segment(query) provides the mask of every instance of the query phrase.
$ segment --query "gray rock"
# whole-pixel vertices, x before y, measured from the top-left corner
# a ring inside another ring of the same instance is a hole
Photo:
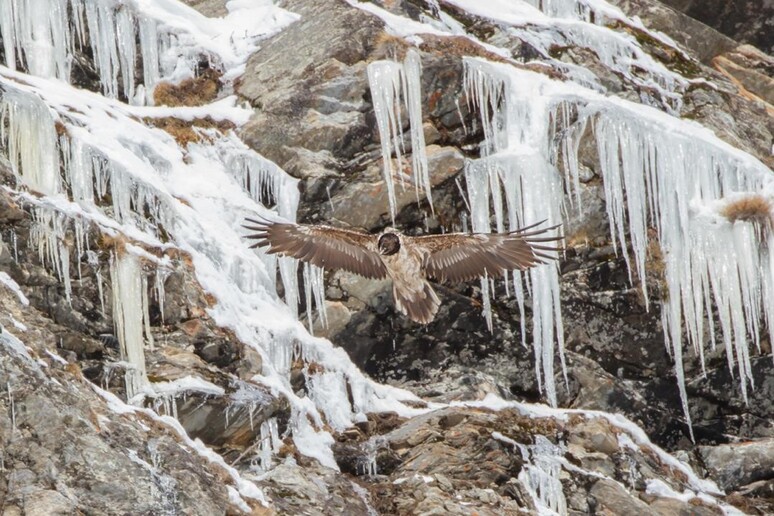
[[[741,487],[760,480],[769,480],[774,470],[774,439],[766,439],[757,441],[713,446],[698,446],[698,452],[709,475],[723,490],[737,490]]]
[[[705,2],[700,2],[693,0],[664,0],[665,4],[670,5],[709,26],[714,28],[738,42],[748,43],[758,47],[770,54],[774,54],[774,41],[772,37],[770,20],[774,19],[774,7],[770,2],[752,3],[741,0],[724,1],[712,0]]]
[[[612,480],[602,479],[595,482],[589,493],[592,499],[592,505],[594,513],[605,514],[651,514],[654,512],[649,509],[648,505],[629,493],[621,484]]]

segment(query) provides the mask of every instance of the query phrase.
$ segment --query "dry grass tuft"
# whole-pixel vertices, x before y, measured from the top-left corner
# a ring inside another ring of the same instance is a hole
[[[423,51],[427,51],[447,56],[460,58],[468,56],[473,56],[480,57],[497,62],[509,62],[505,58],[488,50],[482,46],[467,38],[462,36],[440,36],[428,34],[422,34],[422,42],[420,46]]]
[[[221,73],[208,68],[199,76],[185,80],[177,84],[166,82],[159,83],[154,90],[154,101],[157,106],[163,105],[172,107],[185,106],[200,106],[212,102],[216,97],[221,85],[220,81]]]
[[[117,232],[116,234],[112,235],[105,233],[100,233],[98,244],[98,248],[108,251],[115,251],[119,256],[125,253],[126,244],[130,242],[128,238],[124,233]]]
[[[388,59],[403,60],[408,49],[409,45],[404,38],[392,35],[383,30],[375,39],[373,57],[377,59]]]
[[[231,122],[226,120],[222,121],[215,121],[211,117],[199,118],[189,121],[183,120],[173,117],[162,117],[160,118],[145,118],[144,121],[148,124],[159,128],[165,131],[171,135],[181,147],[185,148],[190,143],[197,143],[202,141],[203,135],[195,129],[197,128],[208,129],[216,129],[222,133],[224,133],[235,128],[235,125]]]
[[[757,223],[766,228],[771,228],[774,224],[774,204],[772,200],[761,194],[751,194],[730,202],[722,210],[722,215],[732,222],[741,221],[752,222]]]

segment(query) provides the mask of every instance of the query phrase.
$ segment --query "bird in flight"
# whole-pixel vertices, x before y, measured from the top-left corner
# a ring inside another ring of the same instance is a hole
[[[536,228],[545,221],[505,233],[457,233],[421,236],[408,236],[388,227],[380,235],[322,225],[308,225],[248,218],[245,228],[253,232],[246,237],[256,241],[250,248],[267,247],[267,253],[296,258],[322,268],[341,269],[372,279],[392,278],[394,304],[399,311],[420,324],[429,324],[437,313],[440,301],[428,279],[440,282],[459,283],[485,276],[497,276],[516,269],[523,270],[556,259],[555,254],[560,248],[545,244],[560,241],[562,237],[546,234],[559,226]]]

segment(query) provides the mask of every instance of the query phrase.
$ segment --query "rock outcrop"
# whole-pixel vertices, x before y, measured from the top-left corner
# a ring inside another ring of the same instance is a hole
[[[202,284],[193,247],[183,245],[185,230],[160,225],[149,208],[130,205],[139,215],[129,224],[116,213],[109,191],[93,201],[100,224],[64,227],[54,243],[70,265],[64,272],[40,244],[37,202],[47,197],[21,185],[5,138],[0,149],[0,462],[0,509],[3,514],[313,514],[517,514],[550,510],[562,514],[723,514],[732,506],[751,514],[774,513],[774,381],[766,323],[749,323],[760,345],[747,348],[754,387],[744,392],[723,346],[719,326],[712,328],[719,345],[699,356],[687,350],[682,358],[691,427],[684,420],[672,349],[665,345],[663,307],[670,294],[663,255],[650,220],[647,261],[639,278],[619,242],[611,241],[610,197],[591,123],[578,141],[578,206],[567,209],[563,219],[567,246],[559,266],[566,377],[557,352],[541,358],[556,363],[556,410],[541,405],[550,401],[535,369],[532,299],[527,295],[524,311],[499,282],[491,306],[491,329],[482,315],[482,285],[437,286],[442,305],[434,323],[420,327],[395,313],[388,282],[367,281],[343,271],[328,272],[321,287],[328,316],[324,325],[311,294],[299,301],[300,315],[338,349],[313,348],[270,324],[240,334],[242,311],[223,316],[224,303]],[[379,60],[403,62],[410,51],[421,61],[421,128],[432,190],[432,208],[420,189],[396,187],[394,223],[410,234],[469,230],[471,207],[465,168],[486,154],[488,106],[478,106],[466,83],[466,57],[482,58],[570,84],[578,81],[602,94],[641,103],[708,127],[725,143],[773,166],[774,117],[771,48],[750,18],[694,19],[695,5],[674,5],[686,15],[653,0],[614,1],[629,16],[641,16],[645,26],[614,17],[602,23],[669,72],[686,80],[671,91],[637,61],[629,71],[589,42],[571,44],[572,24],[548,23],[538,39],[520,24],[494,19],[460,2],[374,2],[364,8],[337,0],[286,0],[279,5],[301,18],[263,39],[238,76],[220,68],[214,54],[199,59],[190,87],[206,82],[207,95],[192,97],[171,83],[164,87],[196,106],[184,117],[173,110],[143,120],[173,136],[192,171],[207,154],[186,153],[232,134],[299,181],[298,221],[377,230],[393,223],[368,66]],[[109,276],[116,259],[128,248],[140,258],[146,306],[143,358],[147,387],[129,392],[136,366],[126,356]],[[95,58],[85,46],[76,57],[73,84],[99,93],[102,87]],[[215,120],[205,109],[231,93],[251,108],[250,120]],[[407,108],[398,107],[403,159],[391,154],[392,168],[410,176],[411,126]],[[281,205],[280,186],[255,188],[248,176],[234,182],[267,205]],[[292,300],[290,286],[309,277],[283,270],[271,301]],[[205,17],[225,16],[231,7],[223,0],[185,1]],[[265,284],[236,284],[243,269],[257,264],[235,260],[227,266],[236,289],[266,291]],[[169,173],[165,158],[137,144],[145,162],[156,163],[159,177]],[[178,215],[202,209],[188,193],[174,198]],[[567,110],[565,120],[552,120],[557,142],[580,114]],[[561,170],[570,150],[556,146],[556,167]],[[365,415],[354,409],[369,395],[375,400]],[[55,130],[63,140],[71,136],[64,117]],[[683,47],[678,48],[644,27],[663,31]],[[354,379],[357,369],[386,388]],[[275,263],[264,262],[274,290]]]

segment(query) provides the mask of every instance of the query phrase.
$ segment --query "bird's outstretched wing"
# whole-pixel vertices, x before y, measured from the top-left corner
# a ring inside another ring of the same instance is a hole
[[[387,269],[377,253],[370,249],[375,247],[375,237],[367,233],[336,228],[328,226],[317,226],[277,222],[264,219],[248,219],[245,228],[254,232],[246,237],[256,241],[250,248],[269,246],[267,253],[293,257],[320,267],[331,269],[343,269],[367,278],[379,279],[387,277]]]
[[[559,226],[535,229],[541,222],[509,233],[495,233],[491,234],[479,233],[470,234],[460,233],[414,237],[414,242],[428,251],[424,266],[427,276],[441,282],[449,282],[454,283],[468,281],[485,275],[496,276],[515,269],[525,270],[535,265],[556,259],[555,254],[560,248],[543,244],[562,240],[562,236],[545,236],[547,232]]]

